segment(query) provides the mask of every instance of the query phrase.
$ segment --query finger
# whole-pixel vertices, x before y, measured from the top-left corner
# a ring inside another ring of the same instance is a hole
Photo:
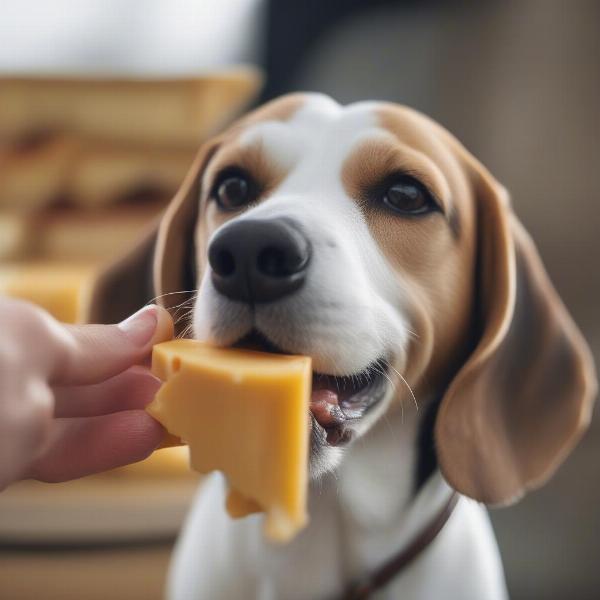
[[[0,490],[4,489],[9,483],[21,477],[28,464],[39,454],[49,437],[52,419],[53,401],[53,393],[43,381],[36,379],[26,379],[24,380],[12,381],[13,385],[3,386],[0,402],[2,411],[0,422]]]
[[[153,344],[173,338],[173,322],[169,313],[163,308],[152,305],[142,309],[118,325],[95,325],[69,326],[67,330],[68,336],[63,336],[62,357],[56,359],[50,377],[51,383],[55,385],[81,385],[101,382],[125,370],[131,366],[139,363],[150,354]]]
[[[28,477],[48,482],[60,482],[111,469],[142,460],[151,454],[164,438],[164,429],[143,410],[134,410],[90,418],[60,419],[55,420],[47,448],[41,457],[36,460],[29,470]]]
[[[151,374],[146,368],[135,366],[101,383],[85,386],[78,386],[55,388],[55,406],[54,417],[59,418],[88,417],[108,414],[129,410],[142,409],[151,401],[161,385],[161,381]]]

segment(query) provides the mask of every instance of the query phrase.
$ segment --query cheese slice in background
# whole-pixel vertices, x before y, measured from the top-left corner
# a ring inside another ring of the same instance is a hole
[[[97,262],[84,262],[80,263],[68,262],[32,261],[0,264],[0,295],[5,295],[33,302],[46,310],[59,321],[67,323],[78,323],[82,320],[93,280],[98,270]]]
[[[217,469],[225,473],[230,489],[226,504],[229,514],[235,518],[259,511],[265,512],[264,532],[270,540],[289,541],[307,522],[306,503],[308,476],[309,408],[312,374],[310,357],[289,356],[236,349],[214,348],[193,340],[179,339],[154,346],[152,370],[164,383],[147,409],[170,433],[189,444],[191,467],[203,474]]]

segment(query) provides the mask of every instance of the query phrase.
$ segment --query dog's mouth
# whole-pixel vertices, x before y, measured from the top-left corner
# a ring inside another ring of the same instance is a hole
[[[342,376],[313,372],[310,406],[313,440],[335,446],[345,445],[351,440],[354,432],[352,425],[361,419],[384,398],[387,387],[387,377],[388,361],[382,357],[360,372]],[[235,343],[234,347],[274,353],[288,353],[273,344],[266,336],[255,330],[253,330]]]

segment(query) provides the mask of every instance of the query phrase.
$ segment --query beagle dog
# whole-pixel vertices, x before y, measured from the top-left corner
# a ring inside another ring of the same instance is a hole
[[[152,235],[126,266],[106,279],[99,306],[113,306],[116,296],[131,297],[131,284],[144,279],[144,259],[154,247],[154,295],[189,318],[179,333],[222,346],[238,345],[312,356],[314,368],[311,416],[309,524],[288,546],[273,545],[262,538],[260,515],[233,521],[224,512],[225,485],[220,475],[209,476],[201,486],[176,547],[168,583],[168,597],[175,600],[208,599],[313,600],[368,596],[366,591],[345,595],[352,583],[365,581],[424,534],[445,510],[443,521],[405,564],[371,591],[374,598],[497,600],[507,597],[501,562],[484,505],[507,505],[547,480],[578,441],[589,421],[597,384],[590,352],[551,284],[533,244],[512,210],[506,191],[450,133],[417,111],[393,104],[365,102],[344,106],[320,94],[294,94],[269,102],[205,144],[159,226],[156,241]],[[453,489],[460,497],[453,511],[447,510]]]

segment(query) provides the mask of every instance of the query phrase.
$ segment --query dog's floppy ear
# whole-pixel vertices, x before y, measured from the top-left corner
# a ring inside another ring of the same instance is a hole
[[[131,248],[118,259],[110,264],[101,272],[93,283],[84,321],[90,323],[118,323],[136,311],[153,298],[154,292],[152,282],[152,263],[158,223],[158,218]]]
[[[194,255],[194,233],[198,217],[202,174],[207,164],[218,148],[219,144],[218,140],[214,140],[201,147],[180,188],[165,212],[159,226],[154,256],[153,275],[155,294],[160,304],[168,308],[181,304],[186,298],[191,296],[196,286],[196,279]]]
[[[154,223],[131,249],[102,272],[94,284],[86,317],[86,322],[103,323],[115,323],[127,317],[148,302],[154,299],[166,308],[171,308],[182,303],[195,287],[193,239],[200,195],[200,180],[204,167],[216,149],[216,144],[210,142],[201,147],[180,188],[160,219]]]
[[[581,436],[589,422],[596,384],[593,362],[588,347],[551,284],[532,241],[511,210],[507,193],[480,164],[474,167],[477,192],[478,244],[477,303],[480,332],[475,349],[450,384],[441,402],[435,426],[435,441],[440,468],[448,482],[461,493],[488,504],[505,504],[516,500],[528,490],[542,484],[560,464]]]

